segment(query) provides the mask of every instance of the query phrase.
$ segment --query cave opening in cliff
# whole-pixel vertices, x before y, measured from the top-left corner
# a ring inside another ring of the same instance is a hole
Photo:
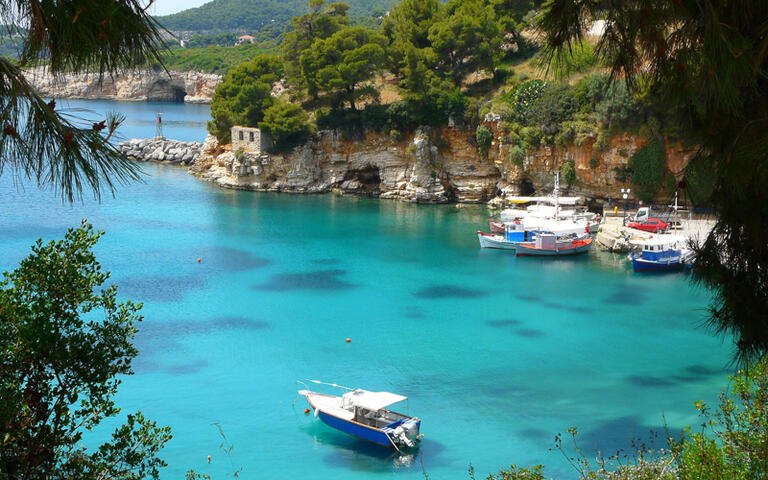
[[[353,192],[361,195],[372,196],[378,196],[380,192],[381,181],[379,169],[375,166],[366,166],[360,169],[356,169],[347,171],[341,186],[343,190]]]
[[[525,196],[533,196],[535,193],[535,189],[533,183],[530,179],[525,178],[521,180],[519,187],[520,189],[520,195]]]

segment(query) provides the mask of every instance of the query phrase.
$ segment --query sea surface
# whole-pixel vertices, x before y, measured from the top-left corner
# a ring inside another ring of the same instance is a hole
[[[161,456],[168,462],[161,479],[181,479],[190,468],[218,479],[231,477],[325,479],[400,478],[465,479],[471,462],[479,479],[508,465],[546,464],[548,477],[576,478],[559,452],[549,450],[556,434],[578,426],[579,444],[588,455],[630,447],[632,439],[700,423],[691,403],[700,399],[714,401],[725,384],[730,348],[701,327],[709,295],[691,285],[687,274],[635,275],[623,257],[596,251],[574,259],[515,258],[510,252],[479,249],[475,233],[491,214],[482,207],[424,206],[375,199],[319,195],[308,196],[226,190],[197,180],[178,167],[147,164],[145,182],[120,187],[116,196],[64,205],[54,192],[38,189],[6,169],[0,179],[0,269],[14,269],[37,238],[56,239],[85,218],[106,233],[96,248],[99,260],[111,273],[122,297],[145,302],[134,375],[124,378],[117,400],[124,413],[139,410],[174,431]],[[415,455],[402,456],[334,431],[303,411],[307,405],[296,393],[302,379],[317,379],[353,387],[396,392],[410,397],[403,409],[423,419],[424,441]],[[164,111],[166,137],[203,141],[207,106],[87,101],[71,102],[70,109],[121,110],[126,116],[123,138],[154,136],[154,113]],[[111,421],[88,438],[94,446],[117,424]]]

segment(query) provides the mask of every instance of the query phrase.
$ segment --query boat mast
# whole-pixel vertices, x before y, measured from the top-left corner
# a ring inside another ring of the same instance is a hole
[[[555,175],[554,194],[553,192],[555,208],[555,220],[558,220],[559,214],[559,195],[558,197],[559,191],[559,172],[556,172]]]
[[[676,190],[675,195],[675,200],[673,208],[674,208],[675,214],[674,233],[676,236],[677,232],[678,212],[678,193]]]

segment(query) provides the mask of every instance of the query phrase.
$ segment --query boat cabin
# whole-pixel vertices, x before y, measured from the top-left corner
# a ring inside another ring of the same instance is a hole
[[[649,239],[641,242],[637,242],[642,259],[652,261],[662,261],[680,257],[681,253],[681,249],[679,245],[678,239],[667,239],[659,238],[657,239]]]
[[[385,427],[394,428],[410,417],[385,409],[389,406],[407,400],[407,397],[389,392],[373,392],[360,389],[356,389],[348,392],[342,395],[342,409],[346,410],[354,414],[351,419],[359,423],[377,428],[381,428]]]

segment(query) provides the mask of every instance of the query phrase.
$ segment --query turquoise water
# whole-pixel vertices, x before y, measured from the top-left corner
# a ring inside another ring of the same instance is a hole
[[[52,193],[16,185],[7,171],[0,179],[0,269],[14,268],[37,237],[57,238],[85,217],[106,234],[97,247],[98,257],[127,298],[144,301],[144,321],[136,342],[141,352],[134,365],[137,374],[125,379],[117,400],[126,412],[141,409],[147,416],[172,427],[174,438],[162,453],[169,465],[162,473],[163,480],[182,478],[188,468],[223,478],[242,467],[241,478],[359,479],[364,478],[422,478],[422,466],[433,479],[465,478],[470,461],[480,478],[509,464],[546,463],[549,475],[574,478],[557,452],[548,452],[555,434],[577,425],[584,449],[613,452],[666,423],[673,428],[698,423],[692,401],[713,400],[724,385],[729,348],[699,328],[707,294],[690,286],[686,274],[634,275],[622,257],[599,252],[571,259],[516,258],[508,252],[480,250],[474,233],[489,215],[482,207],[428,206],[329,195],[305,196],[228,191],[197,180],[175,167],[148,165],[146,182],[122,187],[115,198],[67,206]],[[307,404],[296,398],[297,380],[308,378],[409,395],[408,411],[422,418],[425,438],[415,458],[404,458],[332,430],[302,412]],[[183,121],[202,125],[207,111],[179,109]],[[137,116],[151,115],[156,105],[128,104]],[[222,440],[215,424],[220,425],[233,448],[230,459],[220,447]],[[155,124],[150,124],[124,136],[151,136]],[[184,134],[199,140],[205,133],[191,126]],[[100,103],[113,109],[127,104]]]

